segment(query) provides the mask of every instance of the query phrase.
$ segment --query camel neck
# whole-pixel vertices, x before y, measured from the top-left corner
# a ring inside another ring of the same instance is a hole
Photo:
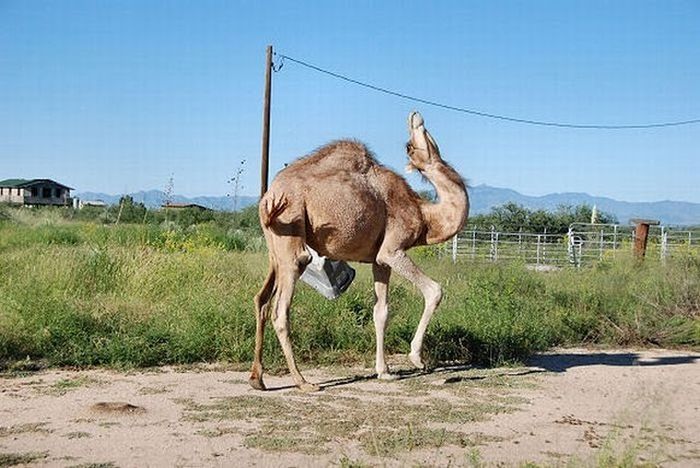
[[[442,162],[426,169],[423,174],[435,187],[438,199],[436,203],[424,202],[421,207],[426,226],[426,244],[432,244],[443,242],[449,239],[461,230],[466,221],[469,209],[469,202],[465,184],[457,172],[446,163]]]

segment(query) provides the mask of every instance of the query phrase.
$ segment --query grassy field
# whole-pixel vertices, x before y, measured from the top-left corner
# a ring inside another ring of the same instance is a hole
[[[168,229],[150,225],[105,225],[64,220],[58,217],[6,216],[0,223],[0,367],[15,367],[28,360],[50,365],[127,367],[223,360],[247,366],[252,357],[254,326],[252,299],[263,281],[267,261],[264,244],[257,234],[222,230],[208,223],[184,229]],[[557,345],[574,344],[700,346],[700,257],[689,255],[662,263],[651,261],[642,264],[619,258],[587,268],[545,273],[530,271],[521,264],[473,264],[468,261],[455,264],[435,255],[435,250],[422,248],[412,254],[425,271],[444,286],[445,297],[428,330],[425,346],[428,362],[461,361],[495,364],[520,360],[535,352]],[[347,293],[335,301],[327,301],[305,285],[298,286],[292,313],[293,341],[298,358],[306,363],[372,362],[374,345],[371,270],[359,265],[357,278]],[[406,353],[423,305],[417,290],[395,275],[390,294],[391,317],[386,340],[389,353]],[[271,328],[266,334],[266,365],[282,368],[283,358]]]

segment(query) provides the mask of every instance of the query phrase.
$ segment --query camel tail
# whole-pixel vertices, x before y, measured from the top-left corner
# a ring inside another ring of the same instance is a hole
[[[279,215],[285,211],[289,203],[287,197],[283,194],[279,195],[268,192],[262,197],[260,204],[260,209],[259,213],[261,222],[263,226],[268,227],[276,220]]]

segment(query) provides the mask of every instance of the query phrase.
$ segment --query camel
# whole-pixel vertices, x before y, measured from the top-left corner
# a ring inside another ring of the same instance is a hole
[[[417,112],[412,112],[408,119],[410,139],[406,144],[409,170],[416,170],[434,186],[438,197],[437,203],[424,201],[400,175],[381,165],[366,145],[354,140],[342,140],[329,143],[307,156],[295,161],[278,173],[259,205],[259,215],[269,252],[269,271],[262,287],[255,297],[256,333],[254,356],[249,383],[255,389],[264,390],[262,357],[264,329],[272,297],[274,295],[271,317],[290,372],[297,387],[303,391],[317,391],[319,386],[305,381],[296,364],[289,336],[289,313],[296,282],[312,258],[305,245],[330,259],[372,264],[376,300],[373,311],[376,336],[376,372],[379,379],[392,379],[384,354],[384,337],[388,314],[388,286],[392,269],[420,289],[424,299],[424,309],[411,344],[409,359],[418,370],[425,368],[421,356],[424,335],[429,322],[442,297],[442,287],[422,272],[405,252],[412,247],[444,242],[461,230],[468,216],[469,204],[466,186],[460,175],[443,160],[435,140],[425,128],[422,116]]]

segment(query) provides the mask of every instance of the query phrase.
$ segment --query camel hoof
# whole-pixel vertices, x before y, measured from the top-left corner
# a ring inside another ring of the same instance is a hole
[[[320,391],[321,389],[319,385],[306,382],[299,385],[298,386],[299,390],[304,393],[311,393]]]
[[[424,370],[425,368],[425,364],[423,363],[421,358],[419,354],[416,354],[412,353],[408,355],[409,359],[412,363],[417,369]]]
[[[399,376],[386,372],[388,373],[380,373],[376,376],[378,380],[389,381],[397,380]]]
[[[266,388],[261,378],[250,378],[249,381],[250,386],[254,389],[263,391],[267,389]]]

